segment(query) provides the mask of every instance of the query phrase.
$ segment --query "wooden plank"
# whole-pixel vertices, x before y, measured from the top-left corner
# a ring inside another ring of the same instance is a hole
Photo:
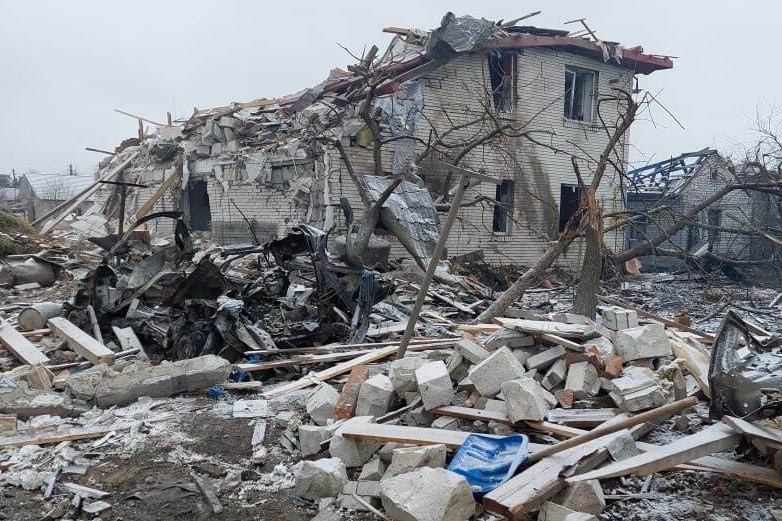
[[[295,355],[285,360],[272,361],[255,363],[237,364],[237,369],[246,372],[253,372],[272,369],[274,368],[289,367],[299,365],[307,365],[330,362],[354,358],[372,351],[363,350],[361,351],[355,351],[343,352],[319,355]]]
[[[110,495],[109,493],[98,489],[91,488],[76,484],[72,483],[61,483],[60,485],[65,488],[69,491],[80,496],[84,498],[101,499],[106,497]]]
[[[351,360],[338,364],[333,367],[308,375],[296,381],[281,386],[263,393],[263,397],[269,399],[284,395],[297,390],[305,388],[349,372],[356,366],[372,363],[392,355],[397,351],[399,345],[393,345],[372,351]],[[452,347],[454,343],[446,344],[438,343],[436,344],[421,344],[409,346],[409,350],[414,351],[435,348],[441,349],[447,347]]]
[[[358,440],[368,440],[380,442],[394,442],[413,445],[423,445],[442,444],[451,449],[458,449],[472,433],[442,429],[366,423],[348,422],[338,430],[337,434],[347,439]],[[530,452],[539,451],[548,446],[530,442],[529,447]]]
[[[591,465],[598,465],[608,457],[608,451],[597,452],[623,433],[612,433],[545,458],[526,468],[520,473],[484,496],[483,505],[486,510],[513,520],[521,520],[530,512],[535,509],[554,496],[565,487],[565,481],[559,476],[565,468],[576,464],[589,455],[596,453],[590,460]]]
[[[514,425],[503,412],[454,406],[444,406],[430,411],[432,414],[453,417],[470,420],[491,421],[511,426]],[[546,422],[525,421],[519,422],[519,426],[527,426],[539,431],[567,437],[572,437],[585,433],[582,430]]]
[[[249,381],[245,382],[227,382],[220,384],[225,390],[230,391],[243,392],[258,391],[262,389],[263,385],[262,381]]]
[[[530,320],[499,317],[495,317],[491,321],[509,329],[513,329],[535,335],[552,334],[560,337],[573,338],[583,338],[592,326],[545,321]]]
[[[737,432],[753,438],[757,438],[774,443],[778,444],[782,443],[782,437],[771,429],[767,429],[759,425],[756,425],[742,419],[729,416],[724,416],[721,420]]]
[[[782,489],[782,476],[776,470],[749,464],[704,455],[685,464],[680,464],[666,471],[685,470],[707,471],[734,476],[753,482]],[[588,432],[577,428],[559,426],[562,430],[553,433],[567,437],[573,437]],[[542,432],[552,432],[549,428],[550,424],[546,422],[524,422],[529,427]],[[647,452],[656,450],[659,446],[653,444],[637,441],[636,446],[640,451]]]
[[[62,203],[43,216],[33,221],[32,225],[37,225],[42,222],[44,223],[41,229],[41,234],[46,234],[60,222],[70,213],[91,196],[101,186],[101,181],[108,181],[112,179],[129,166],[134,159],[139,155],[140,151],[135,151],[115,169],[109,172],[78,194],[69,200]],[[51,220],[44,222],[48,217],[58,215],[58,217],[53,217]]]
[[[0,324],[0,343],[20,361],[24,364],[31,365],[43,364],[49,362],[49,358],[45,355],[33,344],[12,326],[3,320]]]
[[[244,351],[245,356],[257,355],[277,355],[304,354],[323,354],[368,348],[374,349],[393,345],[398,346],[399,341],[390,341],[388,342],[376,342],[345,344],[330,344],[322,346],[317,346],[297,348],[293,348],[258,350]],[[411,340],[410,344],[436,344],[440,343],[447,344],[451,344],[459,339],[448,338],[440,339],[419,338]]]
[[[50,329],[58,336],[67,342],[71,349],[91,362],[96,365],[103,363],[109,364],[113,364],[115,359],[115,353],[102,344],[72,323],[63,317],[50,318],[48,322]]]
[[[473,309],[462,303],[453,300],[431,289],[430,288],[427,292],[428,295],[438,300],[467,314],[471,315],[475,315],[476,313]],[[413,283],[410,283],[409,286],[418,291],[421,291],[421,287]]]
[[[174,174],[164,181],[150,198],[146,200],[146,201],[131,218],[127,219],[125,224],[126,228],[130,226],[141,218],[147,215],[154,206],[157,201],[161,198],[182,179],[182,169],[181,164],[178,163]]]
[[[493,333],[505,328],[498,324],[456,324],[456,330],[465,332],[473,334],[480,333]]]
[[[737,477],[748,481],[782,489],[782,475],[774,469],[728,460],[710,456],[706,456],[696,459],[686,464],[682,464],[673,468],[676,470],[685,470],[708,471]]]
[[[38,435],[22,435],[0,438],[0,449],[25,446],[30,445],[39,445],[56,444],[65,441],[71,441],[100,438],[110,432],[128,429],[134,424],[130,423],[124,424],[117,424],[106,426],[74,429],[67,432],[54,432]]]
[[[549,333],[545,333],[543,334],[537,335],[540,339],[559,345],[576,352],[583,352],[586,346],[572,341],[557,335]]]
[[[740,435],[724,423],[716,423],[695,434],[681,438],[654,450],[611,464],[603,468],[572,477],[566,480],[570,483],[592,479],[602,479],[623,476],[630,474],[645,475],[664,470],[700,457],[734,448],[740,440]]]
[[[48,328],[43,328],[41,329],[36,329],[34,330],[21,332],[20,334],[26,338],[35,337],[39,337],[51,334],[51,330]]]
[[[685,367],[695,379],[701,391],[705,394],[707,398],[711,398],[711,394],[708,377],[709,372],[710,358],[707,354],[688,344],[686,340],[680,337],[674,332],[668,331],[668,337],[671,344],[674,355],[678,358],[682,359]]]

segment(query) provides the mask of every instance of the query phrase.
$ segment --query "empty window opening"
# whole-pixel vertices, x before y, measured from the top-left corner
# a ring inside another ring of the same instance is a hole
[[[495,110],[499,112],[511,113],[515,111],[515,81],[516,73],[517,53],[513,52],[493,52],[488,54],[488,66],[491,83],[492,96]]]
[[[580,206],[583,194],[581,188],[578,186],[562,184],[560,192],[559,233],[563,232],[569,220],[576,212]]]
[[[592,122],[594,118],[594,114],[596,103],[597,77],[597,72],[588,70],[568,67],[565,71],[565,87],[564,116],[568,119],[587,122]]]
[[[715,228],[710,228],[708,232],[708,240],[710,245],[715,243],[719,240],[719,236],[720,232],[717,228],[721,226],[721,216],[722,212],[721,209],[709,209],[707,213],[708,221],[708,225]]]
[[[647,215],[642,215],[633,219],[628,229],[628,242],[630,247],[632,247],[639,243],[643,242],[647,239],[648,219]]]
[[[513,194],[513,190],[514,182],[510,180],[503,180],[500,184],[496,185],[496,194],[495,198],[496,202],[494,206],[493,217],[492,231],[496,233],[508,233],[509,229],[510,218],[512,214]]]
[[[192,180],[187,184],[186,197],[188,223],[191,230],[198,231],[211,231],[211,213],[209,197],[207,189],[207,182],[204,180]]]
[[[691,226],[687,226],[687,236],[686,249],[689,251],[696,247],[700,239],[699,236],[699,229],[695,226],[689,225]]]

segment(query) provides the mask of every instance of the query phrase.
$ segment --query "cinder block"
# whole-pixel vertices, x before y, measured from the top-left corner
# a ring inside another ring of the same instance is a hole
[[[451,380],[444,362],[438,361],[429,363],[416,370],[415,373],[418,386],[424,406],[425,410],[431,410],[440,406],[449,405],[455,396]]]
[[[470,374],[470,378],[480,394],[486,397],[493,397],[500,393],[502,382],[522,378],[525,372],[524,368],[513,355],[507,347],[502,347],[496,351],[488,358],[474,367]]]

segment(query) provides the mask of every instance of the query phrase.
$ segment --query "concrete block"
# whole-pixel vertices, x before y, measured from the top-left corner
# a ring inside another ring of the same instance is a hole
[[[570,324],[586,325],[592,323],[591,319],[583,315],[572,313],[552,313],[550,316],[551,320],[555,322]]]
[[[236,128],[238,121],[237,119],[229,116],[221,116],[218,122],[218,125],[222,127]]]
[[[357,487],[356,494],[360,496],[373,497],[380,497],[380,481],[357,481]]]
[[[321,443],[331,438],[336,430],[341,426],[341,422],[326,426],[308,425],[300,425],[298,428],[298,433],[300,448],[303,456],[308,456],[320,452],[321,448]]]
[[[382,477],[386,469],[384,464],[379,457],[374,457],[362,467],[362,469],[358,479],[360,481],[379,481]]]
[[[636,311],[619,308],[610,308],[603,311],[602,316],[604,325],[609,329],[616,331],[638,327],[638,316]]]
[[[355,441],[346,439],[341,436],[338,429],[332,437],[329,446],[329,452],[331,456],[341,459],[344,463],[346,467],[357,467],[361,466],[368,461],[381,445],[376,442],[364,440],[365,441]],[[365,416],[363,417],[355,417],[346,421],[343,425],[353,422],[360,422],[367,423],[371,422],[374,418]]]
[[[616,337],[614,344],[615,354],[621,356],[624,361],[629,361],[641,359],[652,358],[672,355],[672,350],[670,342],[667,337],[664,325],[657,323],[647,325],[618,331]]]
[[[539,383],[532,379],[520,379],[516,380],[507,381],[502,384],[502,392],[505,398],[508,411],[508,417],[511,422],[516,422],[524,420],[537,421],[541,421],[545,420],[546,413],[550,408],[543,394],[543,390]]]
[[[490,399],[485,401],[484,410],[491,411],[500,412],[507,415],[507,403],[503,400],[498,400]]]
[[[542,386],[546,389],[550,391],[565,381],[567,370],[567,364],[563,359],[559,359],[548,369],[541,382]]]
[[[569,368],[565,385],[565,388],[573,391],[574,399],[583,399],[589,397],[596,396],[600,388],[600,381],[597,371],[594,366],[587,362],[581,362],[576,364],[572,364]]]
[[[473,382],[478,392],[485,397],[494,397],[500,392],[502,382],[522,378],[525,372],[524,366],[520,364],[507,347],[502,347],[497,350],[488,358],[474,367],[470,374],[470,378]]]
[[[415,375],[415,371],[421,367],[426,365],[427,361],[419,357],[406,357],[404,358],[392,361],[389,367],[388,374],[394,389],[399,396],[403,396],[408,392],[412,392],[417,391],[418,387]]]
[[[629,431],[625,430],[618,433],[607,442],[605,446],[614,461],[620,461],[640,454],[641,452],[636,445],[635,440],[632,436]]]
[[[523,365],[525,365],[527,361],[534,353],[532,348],[516,348],[511,350],[515,358]]]
[[[446,462],[446,445],[433,445],[409,447],[394,449],[391,461],[382,479],[385,480],[397,475],[407,473],[422,467],[444,467]]]
[[[583,512],[597,516],[606,508],[606,502],[599,480],[586,480],[569,485],[552,501],[571,510],[579,512]]]
[[[415,371],[416,379],[425,409],[430,410],[445,405],[449,405],[455,396],[450,377],[444,363],[440,361],[428,363]]]
[[[623,395],[623,408],[630,412],[636,412],[648,409],[660,407],[670,402],[672,397],[667,395],[660,386],[653,386]]]
[[[550,409],[556,408],[558,401],[554,394],[545,389],[541,387],[542,393],[544,398]]]
[[[655,372],[648,368],[628,366],[623,372],[623,376],[618,378],[614,378],[611,382],[614,389],[619,393],[624,395],[630,393],[646,388],[657,385],[659,380]]]
[[[462,476],[440,468],[422,468],[409,473],[399,475],[381,482],[381,495],[382,505],[385,512],[393,521],[467,521],[475,514],[475,503],[470,486]]]
[[[591,514],[583,512],[577,512],[552,502],[547,502],[541,507],[536,521],[598,521],[597,517]]]
[[[308,499],[317,500],[321,498],[339,496],[348,480],[345,466],[339,458],[327,458],[314,461],[304,461],[302,466],[295,476],[295,491],[298,496]]]
[[[452,380],[459,381],[467,376],[470,365],[460,352],[454,350],[451,356],[448,360],[447,367],[448,373]]]
[[[490,356],[490,353],[480,345],[467,338],[463,338],[456,344],[456,350],[461,353],[464,358],[473,364],[478,364]]]
[[[488,337],[484,343],[485,346],[490,350],[495,350],[501,347],[516,348],[532,346],[535,344],[534,337],[526,333],[509,329],[501,329]]]
[[[396,396],[393,385],[389,377],[382,374],[378,374],[368,379],[361,384],[355,414],[359,416],[369,416],[380,417],[388,412]]]
[[[439,416],[431,423],[431,427],[445,430],[449,430],[458,431],[460,430],[457,418],[450,417],[446,416]]]
[[[306,410],[308,414],[316,424],[322,426],[327,424],[328,420],[334,418],[335,408],[337,402],[339,398],[339,392],[333,387],[324,383],[320,383],[308,397],[306,401]]]
[[[526,362],[526,366],[528,370],[537,369],[545,369],[550,366],[556,361],[564,356],[566,351],[564,347],[558,345],[539,353],[533,355],[528,358]]]

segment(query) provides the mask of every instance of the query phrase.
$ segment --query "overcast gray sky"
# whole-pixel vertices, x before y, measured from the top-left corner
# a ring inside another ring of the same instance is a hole
[[[656,125],[640,121],[630,134],[637,153],[660,158],[710,145],[729,151],[750,138],[749,131],[757,106],[777,104],[780,75],[774,57],[782,36],[777,27],[782,4],[770,1],[744,2],[721,0],[660,0],[649,2],[563,0],[530,2],[495,0],[490,2],[401,0],[386,2],[359,1],[139,0],[128,2],[101,0],[6,0],[0,7],[0,173],[37,169],[43,172],[63,172],[71,162],[83,173],[91,173],[101,155],[83,150],[87,146],[112,150],[122,139],[136,135],[136,121],[111,111],[117,108],[163,122],[167,111],[184,118],[194,109],[291,93],[323,81],[331,68],[353,63],[337,42],[360,54],[363,47],[376,42],[382,49],[391,36],[380,32],[385,25],[433,29],[446,11],[494,19],[510,19],[539,9],[544,12],[529,23],[550,28],[574,28],[561,22],[584,16],[600,38],[644,47],[648,52],[678,56],[674,69],[641,77],[641,87],[653,91],[686,128],[682,129],[657,109]]]

